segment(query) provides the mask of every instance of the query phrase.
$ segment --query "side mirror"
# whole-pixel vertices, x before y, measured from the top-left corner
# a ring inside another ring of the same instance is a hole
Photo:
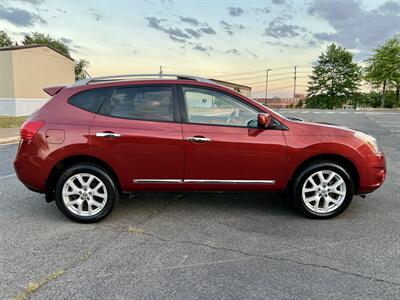
[[[257,123],[258,127],[263,129],[268,128],[271,124],[272,120],[270,116],[270,115],[264,113],[260,113],[259,115],[258,113]]]

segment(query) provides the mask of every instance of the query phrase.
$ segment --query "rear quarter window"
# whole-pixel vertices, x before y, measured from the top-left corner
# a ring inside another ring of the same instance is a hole
[[[104,88],[100,89],[93,89],[80,92],[76,94],[69,98],[68,103],[74,106],[82,109],[87,111],[95,113],[98,112],[103,102],[104,101],[109,90],[109,88],[105,89]]]

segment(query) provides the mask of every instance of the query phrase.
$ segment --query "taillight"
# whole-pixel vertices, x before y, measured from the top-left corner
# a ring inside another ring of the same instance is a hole
[[[20,130],[21,139],[24,140],[32,140],[35,135],[38,131],[44,124],[44,121],[32,120],[28,120],[24,122]]]

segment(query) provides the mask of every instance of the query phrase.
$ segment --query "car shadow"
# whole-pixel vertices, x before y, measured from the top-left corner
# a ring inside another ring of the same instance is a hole
[[[126,194],[121,196],[118,203],[110,215],[102,222],[107,224],[132,222],[132,220],[140,222],[151,217],[156,217],[161,214],[169,213],[176,218],[185,214],[190,214],[194,219],[201,218],[205,215],[217,218],[224,218],[244,215],[253,216],[260,216],[264,218],[285,216],[289,218],[297,219],[301,216],[277,194],[263,193],[217,193],[199,192],[181,193],[160,192],[156,193],[148,193]],[[37,220],[44,220],[51,223],[58,223],[63,220],[67,223],[71,222],[58,209],[55,202],[49,203],[45,203],[44,198],[38,195],[34,195],[41,198],[36,201],[29,201],[36,205],[28,205],[29,215]]]
[[[141,193],[122,196],[113,214],[114,215],[136,214],[141,211],[154,210],[152,211],[170,210],[174,210],[174,213],[184,213],[188,211],[193,212],[197,210],[210,212],[216,215],[222,212],[231,212],[235,214],[243,212],[249,213],[253,212],[259,214],[261,213],[266,216],[287,216],[296,218],[300,215],[293,210],[289,204],[279,194],[255,193],[214,193],[202,192],[180,193],[167,193],[162,192],[158,193]]]

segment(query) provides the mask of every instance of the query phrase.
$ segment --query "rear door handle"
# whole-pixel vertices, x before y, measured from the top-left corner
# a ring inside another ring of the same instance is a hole
[[[195,136],[191,137],[188,137],[187,140],[191,142],[200,143],[210,142],[211,140],[211,139],[206,137],[200,136]]]
[[[117,138],[121,136],[120,134],[111,132],[98,132],[97,134],[96,132],[96,137],[112,138]]]

